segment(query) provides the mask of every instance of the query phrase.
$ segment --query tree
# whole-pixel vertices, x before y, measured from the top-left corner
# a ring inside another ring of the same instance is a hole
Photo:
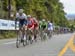
[[[11,5],[13,6],[15,11],[14,12],[19,10],[17,9],[23,8],[25,13],[28,15],[29,14],[36,17],[40,20],[43,18],[45,18],[45,19],[50,21],[54,23],[56,25],[62,26],[66,26],[68,22],[65,16],[65,13],[63,9],[64,9],[63,5],[60,1],[59,3],[59,0],[11,0]],[[8,0],[4,0],[4,10],[7,11],[6,9],[8,4]],[[63,22],[64,22],[64,23],[63,24]]]

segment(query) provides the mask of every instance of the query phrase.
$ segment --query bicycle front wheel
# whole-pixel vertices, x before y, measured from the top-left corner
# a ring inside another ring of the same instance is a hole
[[[19,31],[19,34],[17,34],[16,46],[18,49],[21,43],[21,36],[22,38],[21,34],[22,35]]]
[[[16,42],[16,47],[19,48],[21,41],[21,40],[18,35]]]

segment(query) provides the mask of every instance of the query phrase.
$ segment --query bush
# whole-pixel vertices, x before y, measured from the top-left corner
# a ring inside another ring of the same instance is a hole
[[[15,38],[16,36],[16,32],[14,31],[1,31],[0,35],[0,39],[4,39],[11,38]]]

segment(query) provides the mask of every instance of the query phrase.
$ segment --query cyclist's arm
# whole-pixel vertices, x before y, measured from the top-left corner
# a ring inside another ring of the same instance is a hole
[[[42,27],[42,22],[40,25],[40,30]]]
[[[17,24],[18,18],[15,18],[15,28],[16,30],[16,26]]]
[[[25,20],[27,20],[27,17],[25,13],[23,15]]]
[[[17,22],[19,18],[17,17],[19,17],[19,13],[16,13],[15,22],[15,30],[16,28]]]
[[[27,16],[25,13],[23,15],[26,22],[27,23],[28,23]]]

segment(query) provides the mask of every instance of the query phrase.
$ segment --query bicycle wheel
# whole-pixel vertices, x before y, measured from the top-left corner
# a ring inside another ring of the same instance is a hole
[[[27,37],[28,36],[24,35],[23,40],[23,46],[26,46],[27,44]]]
[[[43,33],[44,32],[40,31],[40,36],[42,42],[43,39]]]
[[[19,48],[19,47],[22,42],[22,32],[18,31],[20,32],[17,32],[17,38],[16,43],[16,47]]]
[[[47,38],[46,33],[44,33],[43,38],[43,40],[46,40],[46,36]]]
[[[52,32],[50,30],[49,35],[49,40],[52,36]]]
[[[42,39],[44,42],[47,38],[47,33],[44,31],[42,31]]]
[[[16,47],[19,48],[21,41],[21,39],[19,35],[18,36],[16,42]]]
[[[29,35],[29,41],[31,45],[33,42],[33,37],[31,33]]]
[[[44,39],[44,32],[42,30],[41,35],[41,41],[45,40]]]
[[[25,28],[23,28],[23,46],[26,46],[27,44],[27,27]]]
[[[34,30],[34,39],[36,43],[37,41],[37,32],[39,31]]]

